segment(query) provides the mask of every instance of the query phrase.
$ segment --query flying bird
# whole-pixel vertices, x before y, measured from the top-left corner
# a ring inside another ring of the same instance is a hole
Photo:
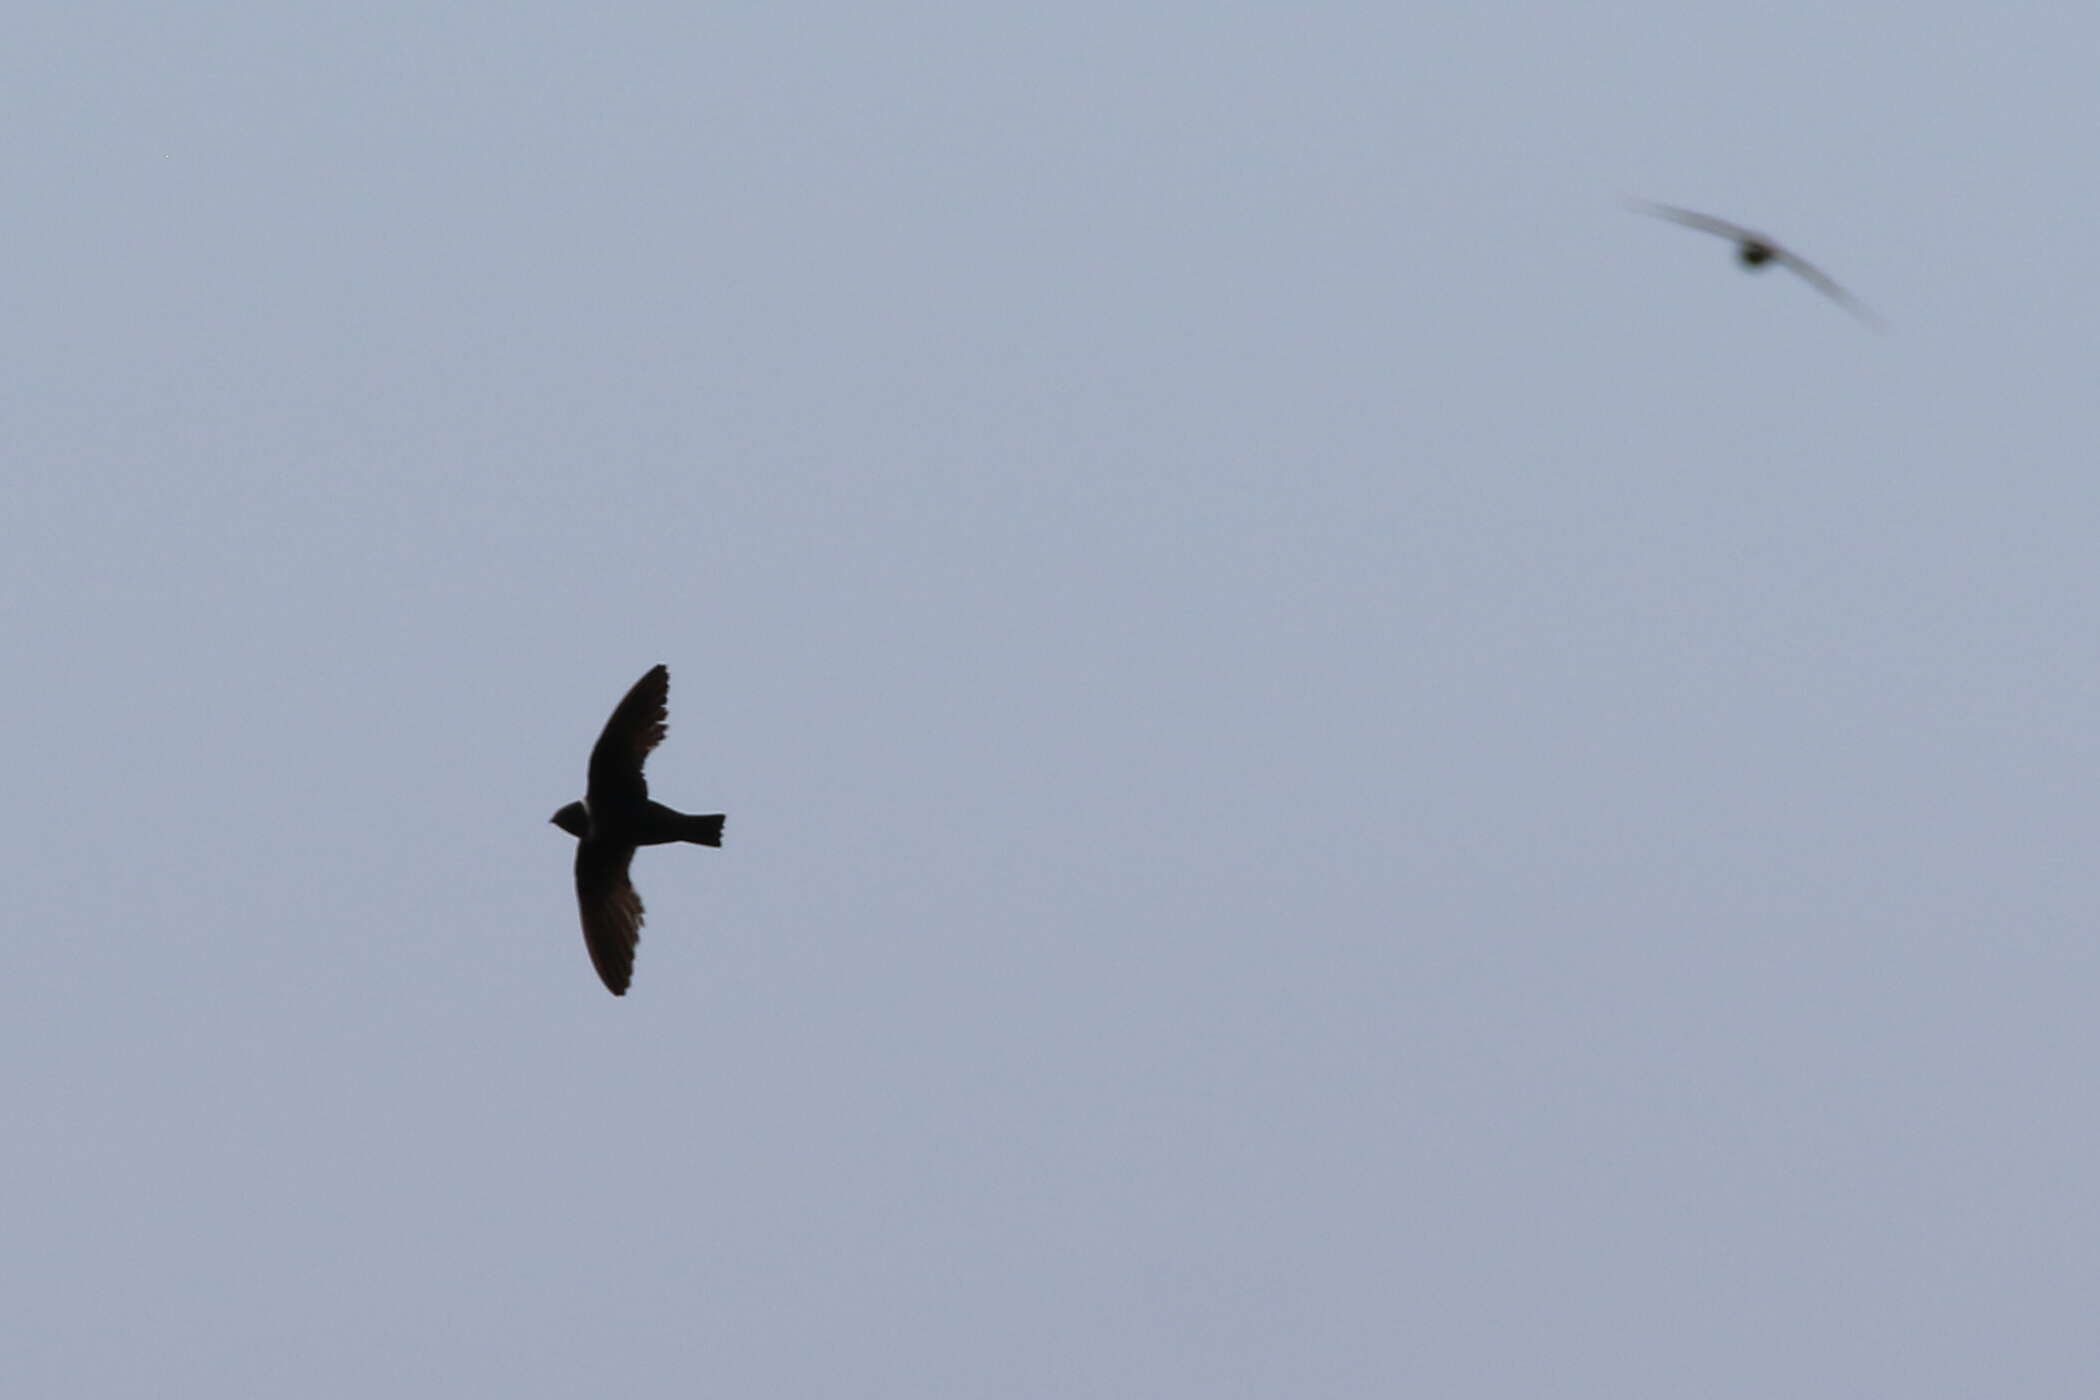
[[[648,755],[666,736],[668,671],[657,664],[634,685],[612,713],[590,756],[586,798],[563,807],[549,820],[577,839],[575,882],[585,940],[593,965],[609,991],[617,997],[628,991],[644,904],[630,883],[629,866],[638,846],[683,842],[720,847],[725,821],[724,815],[685,815],[650,799],[642,769]]]
[[[1774,262],[1795,272],[1815,288],[1875,329],[1885,329],[1885,322],[1829,276],[1767,236],[1718,218],[1676,207],[1637,200],[1630,202],[1637,211],[1720,236],[1735,243],[1737,260],[1749,270],[1758,270]]]

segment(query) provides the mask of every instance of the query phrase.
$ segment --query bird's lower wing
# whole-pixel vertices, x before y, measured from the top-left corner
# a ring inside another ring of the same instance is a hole
[[[1818,290],[1875,329],[1885,329],[1886,325],[1879,316],[1821,270],[1792,254],[1782,251],[1779,256],[1782,262]]]
[[[643,919],[643,904],[630,882],[629,867],[635,848],[610,846],[586,840],[578,842],[575,877],[582,926],[589,955],[602,981],[615,996],[624,995],[630,983],[635,952]]]

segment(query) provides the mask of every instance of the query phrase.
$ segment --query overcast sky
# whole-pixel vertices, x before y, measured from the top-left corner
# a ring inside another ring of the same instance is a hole
[[[2097,15],[2077,6],[1616,4],[234,4],[20,6],[0,63],[6,230],[0,306],[7,972],[0,980],[0,1356],[22,1396],[1467,1397],[2086,1396],[2100,1373],[2095,805],[2100,799]],[[634,867],[649,912],[630,996],[608,997],[584,954],[557,807],[580,795],[589,744],[628,685],[668,664],[671,731],[649,766],[658,797],[729,816],[726,847],[645,850]],[[1784,270],[1744,274],[1723,241],[1628,212],[1628,196],[1707,209],[1786,239],[1889,320],[1879,336]]]

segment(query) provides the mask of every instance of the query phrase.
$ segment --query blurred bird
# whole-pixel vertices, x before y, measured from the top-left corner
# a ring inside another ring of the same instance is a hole
[[[608,989],[618,997],[628,990],[644,907],[629,878],[629,865],[638,846],[682,842],[720,847],[725,821],[724,815],[685,815],[651,800],[642,770],[646,758],[667,733],[668,669],[660,664],[645,674],[616,707],[591,753],[586,798],[560,808],[550,821],[578,839],[574,876],[584,935],[592,963]]]
[[[1727,221],[1685,209],[1638,200],[1628,201],[1637,211],[1726,238],[1737,245],[1737,258],[1747,269],[1756,270],[1775,262],[1792,270],[1817,289],[1876,330],[1886,329],[1884,321],[1826,274],[1768,237]]]

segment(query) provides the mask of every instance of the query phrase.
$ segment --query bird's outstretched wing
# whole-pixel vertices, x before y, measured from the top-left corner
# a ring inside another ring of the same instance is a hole
[[[1775,248],[1775,258],[1832,300],[1849,311],[1867,325],[1877,330],[1886,330],[1886,323],[1874,312],[1818,268],[1783,248]]]
[[[642,901],[630,882],[629,867],[635,848],[583,840],[578,842],[575,879],[583,932],[591,960],[602,981],[615,996],[624,995],[629,985],[644,912]]]
[[[1711,233],[1736,242],[1752,241],[1774,246],[1764,235],[1731,222],[1682,208],[1631,198],[1627,203],[1636,211]]]
[[[639,803],[647,799],[648,790],[642,767],[649,753],[663,740],[667,729],[668,671],[661,663],[643,675],[614,710],[592,752],[588,772],[588,798],[595,805],[608,806]]]

